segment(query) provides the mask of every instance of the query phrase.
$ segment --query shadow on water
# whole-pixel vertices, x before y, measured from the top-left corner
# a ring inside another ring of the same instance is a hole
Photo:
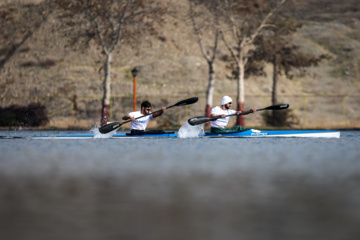
[[[262,183],[254,183],[251,176],[230,175],[224,178],[217,178],[207,174],[194,174],[188,177],[178,176],[167,178],[149,175],[141,175],[119,180],[110,177],[98,178],[68,178],[56,183],[50,183],[45,179],[29,178],[19,182],[10,182],[2,177],[1,182],[7,182],[1,191],[1,214],[0,229],[4,239],[70,239],[96,239],[240,239],[356,239],[360,236],[358,204],[348,193],[349,186],[326,186],[305,181],[306,176],[281,176],[270,179],[269,186],[261,186]],[[360,180],[355,178],[347,181],[354,184]]]
[[[1,136],[0,134],[0,139],[24,139],[24,137],[14,136]]]

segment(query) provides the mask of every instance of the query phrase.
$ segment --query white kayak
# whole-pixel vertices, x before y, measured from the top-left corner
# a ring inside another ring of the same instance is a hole
[[[246,131],[235,133],[229,133],[219,134],[207,133],[204,135],[199,135],[199,138],[260,138],[267,138],[271,137],[275,138],[292,137],[298,137],[305,138],[303,137],[318,138],[340,138],[340,131],[324,130],[266,130],[266,131],[250,129]],[[116,134],[108,138],[116,139],[117,138],[174,138],[178,137],[178,133],[168,133],[164,134],[158,134],[138,135]],[[83,139],[100,138],[92,134],[70,134],[72,135],[38,136],[32,137],[32,139]]]

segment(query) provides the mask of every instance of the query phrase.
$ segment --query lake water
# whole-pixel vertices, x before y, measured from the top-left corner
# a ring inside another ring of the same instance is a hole
[[[88,132],[0,131],[0,239],[50,240],[135,239],[158,240],[213,240],[300,239],[329,240],[360,239],[360,131],[342,131],[340,139],[304,138],[264,138],[204,139],[200,138],[170,139],[97,139],[75,140],[32,140],[31,136],[67,134],[89,134]]]

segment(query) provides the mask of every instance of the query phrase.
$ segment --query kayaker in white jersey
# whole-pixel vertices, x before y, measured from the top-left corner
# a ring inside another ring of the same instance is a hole
[[[210,132],[215,133],[227,133],[240,132],[246,130],[247,130],[240,126],[236,126],[228,129],[225,129],[230,119],[230,117],[226,117],[226,115],[228,115],[236,113],[241,113],[241,111],[237,111],[230,109],[232,104],[232,99],[228,96],[224,96],[222,99],[221,106],[217,106],[213,108],[212,108],[210,117],[221,117],[214,121],[211,121],[211,127]],[[255,109],[251,109],[253,114],[257,110]]]
[[[141,105],[141,110],[129,113],[121,119],[126,120],[130,119],[131,121],[130,130],[131,128],[131,135],[155,134],[159,134],[165,132],[161,130],[152,130],[146,131],[146,128],[148,124],[149,120],[160,116],[165,112],[166,108],[167,107],[162,107],[161,111],[151,114],[152,104],[148,101],[144,101]],[[144,115],[148,115],[147,116],[137,119],[135,119],[139,117]]]

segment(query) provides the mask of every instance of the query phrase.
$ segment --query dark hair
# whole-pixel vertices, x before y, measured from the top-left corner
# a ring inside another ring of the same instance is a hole
[[[143,103],[142,101],[141,108],[144,107],[146,108],[151,107],[151,103],[148,101],[144,101]]]

